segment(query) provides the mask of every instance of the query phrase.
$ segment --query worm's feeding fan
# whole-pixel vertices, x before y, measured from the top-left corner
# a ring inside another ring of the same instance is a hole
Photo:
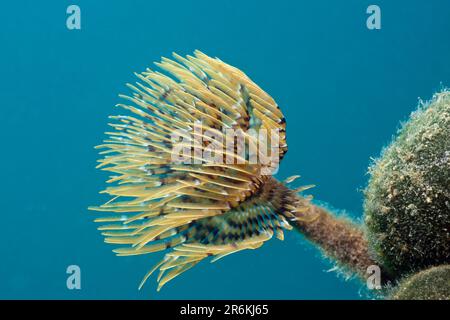
[[[242,129],[245,135],[245,147],[249,147],[254,142],[254,137],[248,134],[249,130],[275,129],[279,130],[279,155],[281,159],[287,150],[284,117],[274,100],[254,83],[241,71],[223,62],[196,51],[194,56],[182,57],[174,53],[174,60],[163,58],[161,63],[156,63],[165,73],[148,70],[136,76],[141,80],[134,85],[128,85],[134,93],[130,96],[122,96],[128,103],[117,105],[128,111],[128,115],[111,116],[113,132],[107,132],[108,138],[99,148],[103,156],[98,167],[115,174],[107,181],[113,185],[102,192],[113,197],[103,205],[91,209],[110,213],[104,217],[96,218],[97,222],[105,223],[99,229],[105,237],[105,242],[120,245],[114,252],[121,256],[142,254],[171,249],[157,265],[144,276],[141,286],[154,270],[159,269],[158,290],[167,282],[209,256],[215,260],[240,250],[257,248],[274,235],[283,240],[283,229],[291,229],[288,220],[302,210],[293,193],[270,176],[261,174],[262,165],[251,163],[246,157],[232,164],[211,162],[204,158],[200,163],[173,163],[172,154],[174,144],[173,133],[177,132],[192,137],[196,123],[202,123],[202,128],[195,138],[203,138],[199,148],[204,151],[212,140],[204,134],[208,129],[223,133],[225,129]],[[192,151],[191,160],[198,154]]]

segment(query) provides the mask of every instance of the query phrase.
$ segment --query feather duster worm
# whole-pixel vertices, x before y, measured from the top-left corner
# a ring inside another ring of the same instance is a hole
[[[114,185],[102,192],[113,197],[107,203],[90,209],[110,213],[94,221],[104,224],[100,228],[106,242],[122,246],[113,251],[119,256],[140,255],[169,249],[162,260],[144,276],[140,288],[152,273],[159,269],[158,290],[166,283],[208,257],[215,261],[225,256],[242,250],[258,248],[273,236],[283,240],[283,230],[292,229],[290,222],[295,221],[302,230],[314,240],[314,235],[319,234],[321,238],[330,237],[320,223],[308,229],[305,224],[311,217],[308,212],[312,212],[308,199],[299,197],[296,193],[309,187],[291,190],[264,172],[268,164],[252,161],[249,150],[260,142],[249,131],[275,130],[278,137],[265,139],[269,149],[275,149],[280,160],[287,151],[284,117],[274,100],[254,83],[241,71],[223,62],[196,51],[194,56],[182,57],[174,53],[174,60],[164,58],[157,64],[165,73],[149,70],[136,75],[140,81],[128,86],[134,93],[130,96],[121,95],[129,103],[117,105],[132,114],[111,117],[114,131],[106,133],[109,137],[99,148],[104,156],[97,167],[114,174],[108,182]],[[244,152],[239,155],[236,145],[216,153],[213,161],[202,156],[216,140],[224,141],[226,128],[241,132]],[[174,152],[181,137],[185,152],[183,161],[174,161]],[[215,138],[208,136],[207,131],[214,131]],[[297,175],[286,181],[292,182]]]
[[[163,58],[157,65],[172,76],[150,70],[136,75],[141,81],[134,85],[128,85],[133,91],[133,96],[120,96],[131,103],[118,105],[135,115],[110,117],[117,121],[111,125],[116,131],[106,133],[110,136],[100,148],[105,156],[97,167],[115,174],[108,182],[116,185],[103,191],[113,197],[107,204],[90,209],[118,213],[95,220],[106,224],[99,228],[105,237],[105,242],[127,246],[113,250],[119,255],[139,255],[174,248],[144,278],[142,285],[153,271],[160,269],[158,290],[167,282],[209,256],[213,256],[213,261],[238,251],[257,248],[274,235],[283,240],[283,229],[292,229],[288,221],[293,218],[293,211],[300,211],[294,198],[287,200],[291,195],[290,191],[279,189],[270,176],[262,174],[262,163],[252,163],[245,155],[239,159],[231,150],[225,151],[221,156],[226,157],[235,156],[235,161],[224,161],[220,163],[200,157],[211,142],[205,134],[207,130],[212,130],[223,139],[225,129],[242,130],[246,151],[256,139],[247,133],[251,129],[277,129],[279,133],[279,158],[283,157],[287,149],[285,138],[285,120],[275,101],[238,69],[196,51],[194,56],[183,57],[173,54],[176,61]],[[202,142],[196,145],[197,153],[193,145],[188,145],[189,160],[201,160],[174,163],[173,152],[176,142],[173,138],[174,131],[189,139],[199,122],[202,127],[195,132]]]

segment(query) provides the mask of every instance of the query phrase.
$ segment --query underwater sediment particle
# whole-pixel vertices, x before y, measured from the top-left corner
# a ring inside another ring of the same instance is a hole
[[[395,278],[433,266],[450,263],[450,91],[445,91],[434,95],[432,100],[420,106],[398,132],[397,136],[388,147],[383,150],[381,156],[369,169],[371,176],[365,192],[365,217],[370,245],[376,254],[376,258],[391,274]]]
[[[441,265],[424,270],[410,276],[401,281],[396,288],[390,298],[394,300],[450,300],[450,265]]]

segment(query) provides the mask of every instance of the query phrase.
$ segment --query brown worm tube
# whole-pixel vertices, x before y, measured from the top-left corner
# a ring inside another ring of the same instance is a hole
[[[368,278],[367,268],[372,265],[379,265],[370,252],[367,238],[363,228],[359,225],[346,218],[338,217],[324,208],[311,203],[300,196],[296,194],[282,183],[272,178],[269,182],[271,189],[276,190],[278,194],[282,194],[283,202],[295,207],[301,208],[306,206],[308,211],[294,214],[299,218],[291,224],[308,240],[323,250],[326,255],[356,274],[363,279]],[[382,282],[386,283],[390,278],[387,272],[380,266],[382,274]]]
[[[321,248],[329,257],[348,267],[355,272],[361,277],[365,279],[367,275],[367,268],[372,265],[377,265],[377,263],[370,254],[368,247],[368,242],[361,227],[345,218],[338,218],[324,208],[309,204],[309,209],[308,214],[317,217],[311,221],[296,220],[294,227],[306,237],[310,241]]]

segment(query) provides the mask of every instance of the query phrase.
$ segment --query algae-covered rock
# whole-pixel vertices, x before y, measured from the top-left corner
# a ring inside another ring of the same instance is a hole
[[[441,265],[443,266],[434,267],[417,273],[401,281],[391,297],[391,299],[398,300],[450,300],[450,265]]]
[[[389,146],[384,149],[381,156],[370,169],[371,177],[365,192],[365,217],[370,245],[380,263],[389,270],[394,278],[435,265],[450,263],[450,90],[435,95],[431,101],[421,106],[400,129],[397,136]]]

